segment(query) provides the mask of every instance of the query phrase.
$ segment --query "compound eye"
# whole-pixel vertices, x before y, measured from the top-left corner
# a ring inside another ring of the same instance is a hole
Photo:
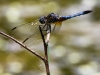
[[[47,17],[49,18],[55,15],[53,14],[55,13],[50,13]]]
[[[42,24],[45,24],[46,20],[46,18],[47,17],[43,16],[39,18],[39,22]]]

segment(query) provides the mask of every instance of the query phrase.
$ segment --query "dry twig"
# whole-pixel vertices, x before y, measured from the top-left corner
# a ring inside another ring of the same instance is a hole
[[[32,53],[43,61],[44,61],[46,69],[46,71],[47,75],[50,75],[49,65],[48,58],[48,51],[47,53],[48,49],[47,51],[48,47],[48,42],[46,42],[42,32],[41,27],[39,27],[39,28],[42,38],[44,46],[44,50],[45,56],[44,58],[37,53],[30,49],[22,43],[17,40],[11,36],[5,33],[0,31],[0,34],[14,41],[18,44],[23,47],[27,50]],[[51,34],[47,34],[47,39],[49,39],[50,35]]]

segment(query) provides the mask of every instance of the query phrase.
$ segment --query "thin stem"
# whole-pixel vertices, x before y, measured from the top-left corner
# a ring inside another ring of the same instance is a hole
[[[11,36],[5,33],[0,31],[0,34],[4,35],[5,37],[9,38],[17,43],[23,47],[27,50],[35,55],[41,59],[41,60],[45,61],[45,59],[37,53],[30,49],[26,46]]]
[[[47,53],[48,49],[48,44],[46,44],[45,47],[45,64],[47,75],[50,75],[49,65],[48,58],[48,51]]]
[[[47,75],[50,75],[49,65],[48,58],[48,51],[47,53],[48,49],[48,42],[46,42],[43,34],[42,31],[41,27],[39,25],[39,28],[42,38],[44,46],[45,57],[45,61],[44,61],[46,69],[46,71]],[[48,35],[47,33],[47,37],[50,37],[49,33]]]
[[[30,49],[26,46],[11,36],[5,33],[0,31],[0,34],[4,35],[5,37],[9,38],[17,43],[23,47],[27,50],[29,51],[38,57],[43,61],[44,61],[46,69],[46,71],[47,75],[50,75],[49,65],[48,58],[48,51],[47,53],[48,49],[48,42],[45,42],[45,39],[43,34],[42,31],[41,27],[39,25],[39,28],[42,38],[44,46],[45,58],[44,58],[37,53]],[[49,39],[50,35],[51,34],[47,34],[47,38]]]

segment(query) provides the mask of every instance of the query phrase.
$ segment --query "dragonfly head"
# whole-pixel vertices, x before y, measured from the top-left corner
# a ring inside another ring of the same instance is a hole
[[[46,20],[46,16],[42,16],[39,18],[39,22],[42,24],[45,24]]]

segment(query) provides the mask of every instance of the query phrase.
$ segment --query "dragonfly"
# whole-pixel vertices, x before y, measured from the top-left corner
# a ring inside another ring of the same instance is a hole
[[[26,37],[23,41],[24,44],[28,46],[32,46],[38,44],[39,44],[42,39],[39,29],[39,25],[40,26],[44,37],[47,37],[45,36],[49,33],[57,33],[61,27],[62,26],[62,22],[75,17],[87,14],[92,12],[92,10],[86,10],[72,15],[65,16],[61,16],[57,14],[53,13],[51,13],[45,16],[42,16],[38,19],[32,22],[27,23],[19,25],[13,28],[12,27],[12,31],[22,31],[18,33],[19,32],[15,32],[19,34],[21,33],[23,35],[24,34],[28,36],[29,37]]]

